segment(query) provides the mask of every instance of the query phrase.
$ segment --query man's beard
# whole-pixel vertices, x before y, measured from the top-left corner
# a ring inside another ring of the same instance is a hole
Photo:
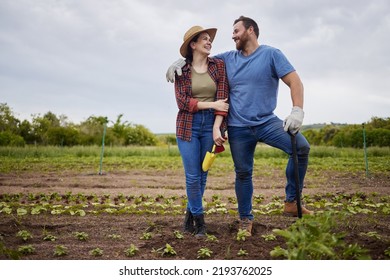
[[[248,41],[248,37],[246,33],[244,33],[239,39],[238,43],[236,43],[236,49],[240,51],[244,50],[244,48],[246,44]]]

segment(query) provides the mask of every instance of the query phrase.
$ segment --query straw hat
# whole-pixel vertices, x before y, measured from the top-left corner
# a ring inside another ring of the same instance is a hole
[[[207,32],[211,38],[211,41],[213,41],[216,34],[217,30],[216,28],[212,28],[204,29],[203,27],[199,26],[193,26],[184,34],[183,41],[184,41],[180,48],[180,54],[184,57],[186,57],[188,48],[188,45],[193,38],[197,35],[203,32]]]

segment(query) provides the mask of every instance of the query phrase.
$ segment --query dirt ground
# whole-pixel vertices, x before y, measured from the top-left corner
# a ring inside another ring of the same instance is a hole
[[[183,234],[183,238],[179,239],[174,235],[174,231],[182,231],[184,206],[178,211],[182,214],[163,215],[150,213],[128,214],[112,214],[106,213],[81,215],[52,215],[48,213],[18,217],[0,213],[0,241],[7,250],[15,250],[24,245],[32,245],[36,250],[31,254],[21,255],[22,259],[46,260],[51,259],[142,259],[198,259],[198,249],[207,248],[212,251],[210,259],[271,259],[270,252],[277,246],[285,247],[285,240],[279,236],[274,240],[265,240],[264,236],[271,234],[273,229],[284,229],[293,224],[297,218],[283,216],[279,213],[273,214],[255,214],[253,236],[243,241],[237,241],[237,216],[231,213],[236,210],[228,200],[235,197],[234,188],[234,173],[222,178],[210,173],[205,199],[210,202],[216,196],[221,197],[223,202],[228,204],[229,213],[210,213],[206,215],[207,231],[216,237],[217,241],[196,238],[189,234]],[[133,170],[128,172],[113,172],[101,175],[89,173],[81,174],[73,172],[32,174],[33,173],[11,174],[0,174],[0,194],[2,198],[7,194],[48,194],[57,193],[63,195],[67,193],[93,195],[99,199],[110,197],[113,203],[117,203],[114,198],[119,195],[137,197],[137,196],[150,197],[154,199],[176,197],[176,204],[182,205],[185,197],[183,171],[153,171]],[[320,176],[308,177],[305,183],[307,187],[303,194],[319,197],[329,194],[350,194],[359,193],[368,195],[376,193],[378,198],[390,195],[390,177],[385,175],[375,176],[368,179],[361,175],[332,172],[323,172]],[[372,259],[390,259],[384,252],[390,248],[390,215],[375,215],[357,214],[350,217],[348,224],[340,224],[338,230],[346,233],[345,242],[356,243],[368,250]],[[278,197],[283,201],[284,189],[284,177],[279,171],[268,177],[254,176],[254,196],[261,195],[264,199],[263,203],[268,203]],[[15,235],[19,230],[27,230],[34,236],[26,242]],[[132,257],[126,256],[124,252],[132,243],[140,250]],[[53,255],[55,248],[60,245],[67,247],[67,254],[62,256]],[[83,232],[88,234],[88,240],[82,241],[75,238],[75,232]],[[167,243],[176,251],[176,255],[162,254]],[[91,250],[99,248],[103,251],[100,256],[91,256]],[[44,241],[43,237],[49,233],[57,238],[52,241]],[[382,238],[374,238],[360,233],[375,232]],[[152,238],[147,240],[139,238],[146,232],[151,233]],[[0,249],[0,259],[6,259],[11,256],[3,251],[2,255]],[[67,200],[60,200],[56,204],[68,204]],[[27,205],[29,202],[22,199],[19,203]]]

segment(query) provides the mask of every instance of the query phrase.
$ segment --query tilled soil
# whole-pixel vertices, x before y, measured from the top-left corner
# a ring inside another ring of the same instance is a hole
[[[181,171],[150,171],[134,170],[130,172],[120,172],[101,175],[68,173],[16,174],[0,174],[1,195],[10,194],[77,194],[93,195],[98,198],[121,195],[127,196],[177,197],[176,204],[183,205],[179,210],[171,214],[147,213],[117,214],[101,213],[82,216],[65,214],[53,215],[46,213],[19,216],[0,213],[0,240],[4,247],[0,254],[0,259],[12,258],[11,252],[17,251],[20,246],[31,245],[36,250],[31,254],[18,255],[23,259],[45,260],[52,259],[137,259],[141,260],[160,259],[197,259],[199,249],[206,248],[212,251],[210,259],[271,259],[270,252],[277,246],[286,247],[284,238],[278,235],[275,240],[266,240],[265,236],[272,234],[274,229],[285,229],[294,223],[298,218],[282,216],[281,212],[269,214],[256,214],[253,229],[253,236],[241,241],[237,240],[237,223],[236,209],[228,203],[228,213],[210,213],[206,215],[207,232],[218,240],[198,239],[192,235],[182,232],[184,213],[184,179]],[[339,223],[336,231],[345,233],[345,241],[349,244],[357,244],[368,250],[372,259],[389,259],[384,251],[389,250],[390,215],[379,214],[375,215],[362,213],[350,216],[347,223]],[[369,179],[351,174],[329,172],[317,177],[308,177],[304,193],[319,198],[328,194],[353,194],[359,192],[368,196],[376,193],[379,198],[389,196],[390,192],[389,178],[382,175]],[[254,196],[261,194],[264,198],[263,203],[268,203],[278,197],[283,201],[284,187],[283,174],[277,172],[266,178],[254,177],[255,191]],[[211,201],[213,197],[218,196],[225,202],[234,197],[234,173],[226,177],[210,176],[205,196],[205,201]],[[28,230],[32,235],[31,239],[24,241],[15,234],[21,230]],[[138,252],[133,256],[126,256],[125,251],[132,244],[138,248]],[[61,245],[65,246],[67,254],[61,256],[55,255],[55,248]],[[75,237],[76,232],[88,233],[88,238],[83,241]],[[163,253],[166,243],[173,247],[176,254]],[[48,234],[55,236],[55,241],[42,240]],[[102,254],[98,256],[90,252],[99,247]],[[381,238],[377,238],[362,233],[375,232]],[[180,231],[184,236],[179,239],[173,232]],[[145,233],[151,233],[151,239],[142,239]],[[29,201],[25,200],[18,203],[28,205]],[[58,204],[70,203],[62,200]]]

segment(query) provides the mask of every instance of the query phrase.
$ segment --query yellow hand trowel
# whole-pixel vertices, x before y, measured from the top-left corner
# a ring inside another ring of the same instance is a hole
[[[206,154],[202,164],[202,169],[204,172],[208,171],[214,161],[216,157],[216,154],[221,152],[225,150],[224,149],[223,145],[219,146],[217,146],[214,144],[210,153],[209,150]]]

